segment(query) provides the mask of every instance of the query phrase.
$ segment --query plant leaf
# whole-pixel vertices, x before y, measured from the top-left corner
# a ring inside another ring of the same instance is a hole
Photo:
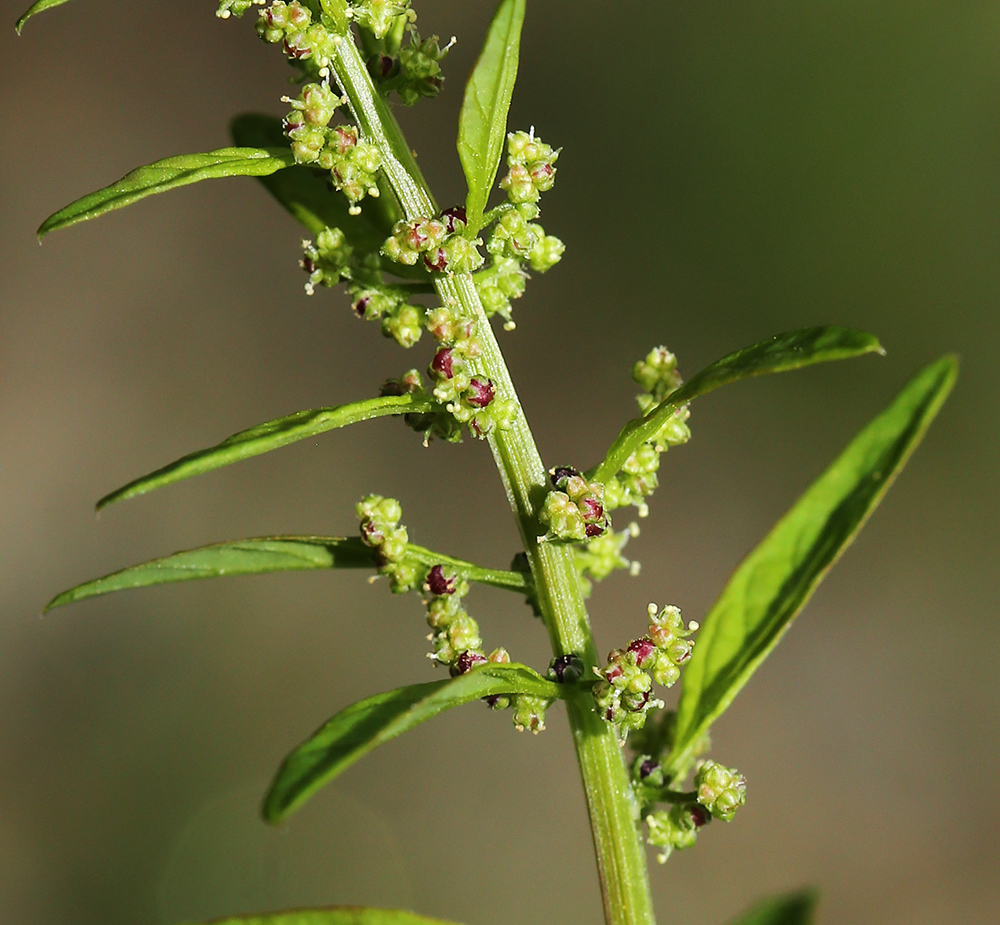
[[[118,501],[142,495],[163,486],[231,464],[337,428],[383,416],[430,411],[437,406],[432,400],[411,394],[399,396],[383,396],[339,406],[301,411],[256,426],[234,434],[216,446],[196,451],[133,481],[100,499],[96,506],[98,510]]]
[[[674,412],[684,404],[725,384],[756,376],[796,369],[817,363],[853,357],[872,352],[885,353],[875,336],[860,331],[834,326],[824,326],[784,333],[726,356],[701,371],[643,416],[627,423],[610,448],[604,461],[587,475],[603,483],[614,476],[640,445],[656,436]]]
[[[36,0],[22,15],[18,20],[15,26],[16,31],[19,35],[27,20],[37,14],[54,7],[61,5],[68,0]]]
[[[375,552],[358,537],[276,536],[232,541],[180,552],[123,569],[62,592],[46,605],[44,612],[66,604],[122,590],[204,578],[298,570],[377,567]],[[407,558],[426,567],[441,563],[465,580],[527,594],[531,589],[528,578],[521,573],[481,567],[469,562],[440,554],[415,544],[407,544]]]
[[[731,925],[812,925],[818,901],[818,894],[813,890],[804,890],[770,898],[762,900],[741,916],[732,922]]]
[[[332,189],[328,180],[321,172],[303,165],[297,165],[261,178],[261,182],[285,209],[314,235],[328,227],[341,229],[352,246],[365,253],[377,253],[391,232],[392,224],[402,216],[392,194],[368,200],[360,214],[350,215],[347,197]],[[230,132],[235,145],[262,148],[288,148],[280,119],[265,115],[249,113],[237,116],[231,121]]]
[[[342,568],[375,568],[374,550],[364,544],[359,537],[345,538],[300,536],[276,536],[225,542],[180,552],[123,569],[62,592],[46,605],[45,612],[60,606],[93,597],[122,590],[196,579],[298,570]]]
[[[528,666],[513,663],[502,665],[486,665],[454,678],[409,686],[382,693],[350,706],[334,716],[287,757],[280,768],[263,804],[263,818],[274,823],[282,821],[318,790],[371,750],[450,708],[492,695],[519,693],[549,699],[556,699],[562,692],[560,686],[545,680]]]
[[[212,152],[174,156],[133,170],[114,184],[85,196],[53,214],[42,223],[37,232],[40,239],[49,232],[91,219],[110,211],[124,207],[140,199],[201,180],[237,176],[264,176],[292,166],[295,159],[288,148],[223,148]]]
[[[202,925],[458,925],[458,923],[429,918],[406,911],[365,907],[329,907],[327,908],[292,910],[274,913],[243,915],[213,920]]]
[[[364,544],[359,537],[321,536],[264,536],[246,540],[235,540],[187,550],[129,567],[82,584],[56,595],[45,607],[45,613],[55,608],[112,592],[204,578],[220,578],[225,575],[259,575],[264,573],[339,568],[378,568],[374,550]],[[406,548],[406,558],[425,567],[441,564],[467,581],[526,594],[531,590],[530,580],[521,573],[487,568],[410,543]]]
[[[924,368],[883,412],[868,424],[738,567],[704,621],[691,661],[686,668],[677,716],[676,737],[666,768],[673,776],[687,768],[696,742],[732,701],[782,636],[826,573],[852,541],[908,459],[943,404],[956,379],[958,367],[956,358],[949,355]]]
[[[507,116],[517,72],[520,35],[525,12],[525,0],[502,0],[492,22],[482,51],[466,87],[460,118],[457,147],[468,185],[467,214],[469,231],[474,234],[481,226],[482,217],[496,176],[505,139]]]

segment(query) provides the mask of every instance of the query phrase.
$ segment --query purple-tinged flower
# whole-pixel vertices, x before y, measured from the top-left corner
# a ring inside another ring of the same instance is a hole
[[[477,377],[472,379],[465,395],[466,401],[475,408],[485,408],[494,400],[496,392],[495,387],[491,380],[487,379],[482,379]]]
[[[456,589],[456,585],[454,576],[446,576],[442,565],[439,564],[432,567],[429,572],[427,578],[427,586],[431,593],[438,596],[443,595],[449,595],[454,593]]]

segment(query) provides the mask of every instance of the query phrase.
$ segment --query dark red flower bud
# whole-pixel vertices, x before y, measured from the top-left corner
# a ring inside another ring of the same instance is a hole
[[[431,593],[435,595],[449,595],[454,593],[456,589],[455,581],[454,577],[446,576],[442,565],[439,564],[432,567],[429,572],[427,578],[427,584]]]
[[[491,380],[487,379],[473,378],[470,383],[469,388],[465,395],[466,400],[474,407],[483,408],[487,407],[495,398],[495,387]]]
[[[593,523],[585,525],[585,533],[588,538],[594,538],[603,534],[607,523],[601,522],[603,523]]]
[[[553,486],[557,489],[562,489],[568,480],[573,477],[577,477],[581,475],[579,471],[571,467],[566,466],[564,467],[556,467],[550,470],[550,478]]]
[[[378,66],[382,79],[388,77],[393,68],[395,62],[393,58],[387,55],[380,55],[378,61]]]
[[[305,256],[300,262],[301,268],[311,275],[316,270],[316,264],[309,256]]]
[[[604,520],[604,511],[601,502],[594,498],[584,498],[579,503],[580,509],[585,521],[590,524],[596,524]]]
[[[424,261],[427,267],[434,271],[441,272],[445,270],[447,266],[447,259],[443,248],[437,248],[424,255]]]
[[[454,233],[456,229],[456,223],[461,222],[464,226],[467,222],[466,207],[458,205],[444,210],[441,215],[441,219],[447,228],[448,233]]]
[[[692,821],[697,829],[705,825],[712,819],[707,809],[699,804],[695,804],[690,807],[690,813]]]
[[[453,348],[442,348],[437,351],[431,363],[430,368],[432,374],[436,374],[440,377],[451,379],[454,374]]]
[[[640,764],[639,771],[639,776],[643,781],[661,767],[658,762],[652,758],[648,758]]]
[[[370,304],[371,300],[370,296],[364,296],[356,301],[352,307],[353,311],[361,318],[364,318],[366,314],[368,305]]]
[[[384,535],[372,520],[366,520],[361,523],[360,529],[362,537],[365,543],[371,546],[380,546],[384,540]]]
[[[657,651],[656,647],[652,640],[642,637],[629,643],[627,651],[633,655],[636,665],[641,668],[646,663],[654,659]]]
[[[547,673],[550,680],[560,683],[572,683],[579,680],[584,672],[584,666],[582,661],[576,654],[567,654],[553,659]]]
[[[485,655],[470,650],[461,653],[451,670],[452,675],[456,676],[464,674],[481,665],[486,664],[488,660]]]

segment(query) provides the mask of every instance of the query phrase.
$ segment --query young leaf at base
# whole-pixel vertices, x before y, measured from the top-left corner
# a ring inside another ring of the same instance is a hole
[[[525,0],[503,0],[498,8],[491,25],[482,51],[466,87],[460,118],[457,146],[468,187],[466,208],[469,233],[474,235],[482,225],[482,218],[497,172],[505,140],[507,117],[517,73],[520,37],[525,11]]]
[[[760,902],[729,925],[812,925],[818,901],[818,894],[812,890],[804,890],[799,892],[769,898]]]
[[[317,435],[352,424],[384,416],[431,411],[440,406],[433,401],[414,394],[383,396],[339,406],[301,411],[234,434],[216,446],[196,451],[133,481],[100,499],[96,506],[98,511],[115,502],[139,496],[161,487],[232,464]]]
[[[670,394],[644,416],[627,423],[610,448],[603,463],[588,472],[588,477],[603,482],[615,476],[636,449],[656,436],[676,410],[686,403],[723,385],[751,377],[797,369],[818,363],[854,357],[873,352],[883,354],[884,350],[875,336],[864,332],[835,326],[823,326],[783,333],[728,355],[707,367]]]
[[[663,769],[672,777],[684,772],[690,763],[695,744],[720,714],[725,710],[779,640],[827,572],[846,549],[901,470],[945,401],[955,382],[959,365],[954,357],[947,356],[923,369],[903,390],[891,405],[863,429],[840,455],[740,565],[703,622],[693,656],[685,670],[676,723],[676,739]]]
[[[285,758],[264,801],[262,812],[267,821],[276,823],[285,819],[317,791],[370,751],[448,709],[493,695],[521,694],[553,700],[565,693],[565,686],[547,681],[528,666],[513,663],[478,667],[455,678],[409,686],[383,693],[354,704],[337,714]]]
[[[157,194],[185,185],[208,179],[242,176],[264,176],[294,165],[294,158],[290,149],[272,148],[223,148],[212,152],[174,156],[133,170],[116,183],[83,197],[55,213],[43,222],[37,232],[39,239],[52,231],[92,219],[112,210],[122,208],[148,196]]]

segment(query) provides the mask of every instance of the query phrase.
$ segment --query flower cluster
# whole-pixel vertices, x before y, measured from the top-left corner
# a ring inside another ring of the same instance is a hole
[[[659,611],[655,604],[650,604],[648,610],[650,622],[648,634],[630,642],[625,649],[616,649],[609,654],[606,668],[596,670],[602,680],[593,686],[593,694],[597,710],[604,719],[616,726],[623,740],[631,730],[643,728],[649,709],[663,706],[662,701],[652,699],[652,681],[669,688],[679,679],[681,666],[690,659],[694,643],[688,637],[699,627],[693,621],[685,628],[678,608],[669,605]]]
[[[310,83],[305,85],[297,99],[282,98],[293,106],[292,110],[284,119],[285,132],[291,141],[291,148],[297,163],[314,165],[328,172],[335,187],[343,192],[352,204],[351,211],[355,214],[361,210],[357,204],[366,195],[379,196],[376,174],[381,163],[381,156],[376,146],[360,139],[357,127],[348,124],[328,125],[343,99],[335,94],[326,83]]]
[[[560,152],[552,148],[534,135],[533,131],[529,133],[521,132],[511,133],[508,137],[508,173],[500,183],[500,187],[505,190],[509,201],[516,204],[537,203],[541,193],[550,190],[554,184],[556,169],[553,165],[558,158]]]
[[[433,394],[460,423],[465,424],[476,437],[482,438],[497,428],[504,429],[509,426],[514,414],[514,406],[510,400],[497,397],[495,384],[485,375],[475,373],[474,367],[481,353],[481,343],[477,334],[475,321],[463,317],[450,308],[442,307],[427,312],[427,327],[440,345],[429,366],[428,373],[434,383]]]
[[[459,442],[461,438],[461,427],[452,414],[443,409],[439,411],[413,412],[404,415],[404,422],[415,431],[424,435],[425,446],[434,438],[442,439],[451,442]],[[386,380],[380,391],[380,395],[396,395],[413,394],[430,398],[434,397],[424,388],[419,372],[413,368],[399,378]]]
[[[737,808],[746,802],[746,779],[734,769],[728,768],[711,760],[706,760],[699,766],[694,779],[698,802],[715,818],[731,822]]]
[[[260,15],[256,26],[259,37],[271,44],[281,43],[287,57],[320,76],[326,76],[341,37],[321,22],[313,22],[312,12],[297,0],[286,3],[281,0],[275,0]]]
[[[406,21],[413,22],[416,18],[416,13],[409,8],[409,0],[363,0],[363,2],[347,7],[347,16],[374,35],[376,39],[382,39],[395,25],[400,17],[406,17]]]
[[[623,554],[623,550],[629,539],[637,537],[639,533],[639,526],[633,521],[626,529],[619,532],[607,531],[601,535],[589,540],[583,547],[575,550],[575,562],[584,595],[589,597],[592,590],[592,582],[605,580],[613,571],[626,568],[631,576],[639,575],[640,563],[626,558]]]
[[[658,809],[651,812],[645,817],[648,829],[647,843],[663,849],[657,856],[658,863],[665,863],[673,850],[689,848],[695,844],[698,829],[711,820],[706,810],[697,803],[672,804],[669,809]]]
[[[543,227],[535,221],[539,214],[538,201],[541,193],[552,188],[555,175],[554,163],[559,154],[537,137],[531,133],[517,132],[508,134],[507,157],[508,173],[499,184],[507,193],[507,201],[502,207],[486,247],[492,259],[490,266],[476,276],[475,281],[487,316],[498,314],[506,320],[508,329],[512,329],[511,301],[521,296],[525,290],[526,266],[538,273],[547,271],[561,259],[565,246],[558,238],[546,234]]]
[[[546,537],[554,539],[581,541],[602,535],[608,526],[604,508],[604,487],[601,483],[588,481],[579,471],[570,467],[558,467],[550,470],[549,474],[553,489],[546,496],[539,514],[539,522],[547,528]]]
[[[444,82],[440,65],[441,60],[446,56],[454,41],[443,47],[439,44],[439,37],[434,35],[422,40],[418,32],[414,29],[409,32],[409,42],[400,48],[398,60],[398,74],[395,74],[391,84],[405,105],[412,105],[422,98],[437,96]],[[393,63],[390,58],[390,69]]]
[[[669,447],[686,443],[690,438],[690,431],[686,422],[689,417],[689,408],[685,405],[675,411],[656,435],[633,452],[616,476],[608,480],[605,486],[606,505],[609,511],[628,505],[636,505],[640,518],[649,514],[645,498],[659,486],[657,473],[660,463],[660,457]],[[675,355],[662,346],[653,349],[644,359],[637,362],[633,369],[633,379],[645,390],[636,398],[642,413],[647,414],[682,383]]]
[[[468,273],[479,268],[484,260],[477,247],[481,239],[469,239],[464,233],[466,226],[466,213],[464,207],[458,206],[444,211],[440,217],[397,221],[392,230],[392,234],[382,246],[382,254],[392,260],[407,266],[414,266],[421,258],[427,269],[435,272]]]
[[[365,544],[376,550],[376,559],[379,572],[388,577],[393,593],[402,593],[415,588],[419,578],[416,566],[407,559],[408,534],[405,526],[398,525],[402,515],[400,503],[394,499],[373,494],[365,497],[359,502],[356,509],[360,524],[361,537]]]
[[[353,251],[341,229],[326,227],[317,235],[315,243],[307,239],[302,241],[303,255],[299,265],[309,275],[305,288],[306,294],[313,295],[317,285],[332,286],[341,280],[350,277],[350,261]]]

